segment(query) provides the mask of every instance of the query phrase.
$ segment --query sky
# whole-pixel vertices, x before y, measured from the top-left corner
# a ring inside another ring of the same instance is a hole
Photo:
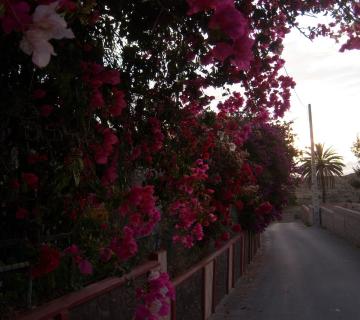
[[[296,135],[295,146],[301,150],[305,150],[310,144],[310,138],[308,114],[308,104],[312,104],[312,112],[315,143],[323,143],[327,146],[333,148],[339,155],[343,156],[345,165],[344,174],[352,173],[354,168],[357,164],[357,159],[350,150],[360,132],[360,50],[353,50],[340,53],[341,44],[336,44],[334,40],[326,38],[319,38],[311,41],[294,28],[286,37],[284,43],[284,50],[282,56],[286,62],[285,67],[288,74],[293,77],[297,85],[292,92],[290,109],[286,114],[284,119],[293,121],[293,128]],[[299,17],[300,25],[312,25],[326,21],[327,17]],[[216,97],[212,104],[214,108],[218,102],[225,98],[221,96],[223,89],[208,88],[207,93]]]
[[[360,131],[360,51],[353,50],[342,53],[339,52],[340,44],[336,44],[333,40],[322,38],[311,41],[298,32],[295,28],[285,39],[283,57],[286,62],[285,67],[289,75],[293,77],[297,85],[292,94],[290,111],[286,114],[285,119],[294,121],[293,128],[297,136],[296,146],[302,149],[310,145],[310,138],[307,105],[312,104],[312,111],[315,143],[323,143],[327,146],[332,146],[335,151],[344,157],[345,169],[343,173],[347,174],[353,172],[352,168],[356,165],[356,159],[351,151],[351,147]]]

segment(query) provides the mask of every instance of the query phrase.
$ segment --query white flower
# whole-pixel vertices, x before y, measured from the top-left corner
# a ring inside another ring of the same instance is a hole
[[[26,30],[20,44],[20,48],[27,54],[32,56],[32,60],[34,64],[41,68],[46,66],[50,62],[51,55],[55,55],[54,49],[49,40],[51,39],[74,38],[74,34],[70,28],[67,28],[67,24],[63,17],[56,13],[58,2],[55,2],[48,5],[41,5],[37,6],[32,18],[33,23],[27,31]]]
[[[166,296],[169,291],[167,287],[165,286],[163,287],[158,291],[164,296]]]
[[[218,134],[221,142],[222,141],[223,141],[225,136],[225,132],[221,131],[218,132]]]
[[[156,299],[153,301],[152,302],[150,307],[149,310],[150,311],[152,315],[157,315],[159,312],[162,306],[162,304],[160,300]]]
[[[151,271],[148,277],[148,279],[149,281],[157,279],[160,277],[160,272],[156,271]]]
[[[31,55],[32,53],[32,60],[34,64],[41,68],[46,66],[49,63],[51,55],[55,55],[54,49],[52,45],[48,42],[48,38],[45,37],[43,33],[37,30],[33,30],[29,29],[31,30],[26,31],[24,36],[20,43],[20,47],[26,54]]]
[[[234,152],[236,149],[236,145],[234,143],[230,143],[228,144],[230,151]]]

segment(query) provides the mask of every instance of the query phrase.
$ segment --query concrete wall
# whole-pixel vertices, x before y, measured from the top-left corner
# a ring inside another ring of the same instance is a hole
[[[301,206],[302,210],[301,215],[301,220],[308,226],[314,225],[313,224],[313,216],[312,211],[310,207],[305,205],[303,205]]]
[[[321,223],[322,227],[348,240],[355,245],[360,246],[360,211],[352,209],[346,208],[343,206],[335,205],[327,206],[321,206]],[[301,217],[303,222],[307,225],[311,225],[313,224],[311,208],[307,206],[303,206],[303,212]],[[346,206],[360,210],[360,206],[358,205],[350,204]]]

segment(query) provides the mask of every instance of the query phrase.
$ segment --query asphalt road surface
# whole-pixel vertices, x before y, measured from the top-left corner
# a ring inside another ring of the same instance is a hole
[[[245,288],[246,292],[244,297],[244,288],[240,280],[240,284],[225,301],[223,305],[219,306],[213,320],[227,319],[232,320],[331,320],[335,319],[360,320],[360,249],[332,234],[327,231],[314,227],[307,227],[298,222],[272,224],[263,236],[264,247],[260,264],[251,287]]]

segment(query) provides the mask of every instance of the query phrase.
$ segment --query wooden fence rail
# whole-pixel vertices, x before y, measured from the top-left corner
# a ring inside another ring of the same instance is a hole
[[[176,289],[192,277],[196,273],[201,272],[203,285],[202,286],[202,302],[201,315],[196,318],[207,320],[215,310],[217,304],[214,297],[218,270],[217,265],[218,258],[222,255],[226,255],[226,279],[225,283],[226,287],[225,294],[228,294],[234,287],[238,279],[246,270],[248,265],[252,260],[260,246],[260,236],[247,233],[234,238],[221,248],[195,265],[183,274],[173,279],[173,283]],[[175,320],[181,318],[177,316],[177,300],[172,301],[171,312],[171,320]],[[236,249],[237,245],[240,250],[240,255],[236,257]],[[181,319],[190,319],[190,317],[182,314]],[[195,319],[194,315],[191,315],[191,319]],[[236,270],[237,265],[239,269],[237,274]]]
[[[183,273],[172,280],[178,297],[171,304],[171,314],[166,318],[170,320],[193,319],[206,320],[211,316],[220,300],[233,289],[237,281],[243,274],[252,260],[260,246],[260,236],[249,233],[244,233],[235,237],[213,253],[202,260]],[[130,273],[120,277],[112,277],[88,286],[76,292],[71,293],[50,302],[16,319],[21,320],[89,320],[89,312],[85,315],[73,314],[73,310],[79,306],[85,307],[94,300],[104,296],[109,299],[106,294],[123,286],[130,281],[145,276],[151,271],[159,270],[163,272],[167,270],[167,251],[161,251],[152,255],[149,261],[133,269]],[[195,288],[200,296],[189,296],[190,301],[181,301],[180,291],[186,289],[195,275],[199,280],[200,288]],[[91,308],[95,310],[91,315],[95,320],[112,319],[119,319],[120,314],[112,313],[114,317],[106,311],[97,313],[92,304]],[[192,311],[191,304],[193,304],[197,312]],[[181,304],[186,307],[178,308]],[[106,314],[103,318],[100,314]]]

